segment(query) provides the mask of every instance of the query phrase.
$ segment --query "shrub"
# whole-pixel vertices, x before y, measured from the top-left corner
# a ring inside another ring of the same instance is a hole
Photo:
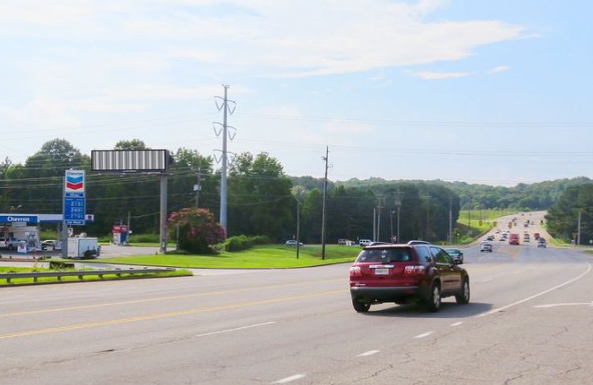
[[[224,246],[225,250],[230,252],[234,252],[249,249],[255,245],[259,245],[269,243],[269,238],[266,236],[256,236],[250,237],[243,235],[239,235],[228,238]]]
[[[180,249],[193,253],[200,254],[215,254],[216,252],[214,245],[223,242],[226,237],[225,231],[215,219],[213,214],[208,209],[185,208],[180,211],[172,213],[169,218],[169,230],[171,235],[179,231],[179,242]]]
[[[160,243],[160,235],[158,234],[134,234],[129,236],[128,242],[143,243]]]

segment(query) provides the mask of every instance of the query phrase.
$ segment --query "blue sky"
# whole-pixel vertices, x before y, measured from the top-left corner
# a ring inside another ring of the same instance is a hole
[[[0,156],[21,164],[50,140],[61,137],[88,155],[94,149],[111,149],[120,140],[142,139],[150,148],[194,149],[209,157],[223,146],[211,123],[223,120],[213,98],[223,95],[222,83],[230,85],[229,96],[237,105],[228,122],[238,130],[227,148],[234,154],[266,152],[281,162],[287,175],[323,177],[325,148],[329,146],[330,180],[364,179],[368,178],[442,180],[507,186],[581,176],[593,177],[593,101],[591,2],[551,0],[227,0],[7,0],[0,3],[0,131],[2,135]]]

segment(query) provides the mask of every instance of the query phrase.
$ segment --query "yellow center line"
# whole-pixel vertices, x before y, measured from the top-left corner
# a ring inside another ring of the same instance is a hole
[[[214,307],[190,309],[172,312],[160,313],[149,315],[119,319],[78,324],[44,329],[32,330],[20,332],[4,334],[0,334],[0,339],[4,339],[28,336],[86,329],[90,328],[123,324],[151,320],[167,318],[195,314],[234,309],[291,301],[307,299],[344,293],[344,289],[340,290],[303,295],[271,299],[267,300],[239,303]]]
[[[233,289],[210,292],[195,293],[171,296],[156,297],[134,300],[112,302],[88,305],[66,307],[19,312],[3,314],[0,314],[0,318],[52,313],[79,310],[83,310],[107,307],[145,303],[183,299],[202,297],[204,296],[219,295],[247,292],[256,290],[260,291],[263,289],[274,289],[295,286],[302,286],[304,282],[297,282],[299,283],[281,284],[264,286],[260,286],[240,289]],[[307,282],[307,284],[325,283],[335,281],[344,281],[346,286],[348,281],[347,277],[343,279],[323,280]]]

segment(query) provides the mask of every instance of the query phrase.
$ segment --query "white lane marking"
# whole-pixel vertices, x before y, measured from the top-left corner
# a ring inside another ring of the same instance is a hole
[[[429,336],[434,333],[434,331],[430,331],[416,336],[413,338],[424,338]]]
[[[568,281],[539,293],[534,295],[515,302],[510,304],[475,316],[477,318],[484,317],[507,309],[528,301],[546,294],[550,292],[565,286],[576,281],[586,275],[591,271],[592,267],[590,263],[587,262],[588,268],[585,272],[578,276]]]
[[[368,351],[360,354],[356,357],[366,357],[379,353],[379,350],[372,350],[370,351]]]
[[[553,304],[537,305],[533,307],[537,308],[549,308],[561,306],[593,306],[593,302],[589,302],[591,303],[561,303]]]
[[[258,327],[270,325],[277,323],[272,321],[273,322],[269,322],[256,324],[240,327],[229,329],[222,330],[206,333],[195,335],[193,336],[196,337],[202,337],[226,333],[243,330]]]
[[[463,324],[463,322],[459,321],[461,322],[456,322],[450,325],[451,326],[456,327],[454,326],[459,326]]]
[[[295,375],[273,382],[273,384],[283,384],[298,380],[305,377],[305,375],[303,374],[298,374],[296,375]]]

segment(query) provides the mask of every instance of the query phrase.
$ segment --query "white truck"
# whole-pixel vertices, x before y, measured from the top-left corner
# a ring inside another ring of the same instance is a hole
[[[10,250],[15,250],[17,249],[20,242],[20,240],[15,238],[4,237],[0,237],[0,248],[2,248]]]
[[[94,237],[73,237],[68,239],[68,243],[67,258],[91,259],[96,258],[100,255],[100,247],[98,243],[98,238]]]

